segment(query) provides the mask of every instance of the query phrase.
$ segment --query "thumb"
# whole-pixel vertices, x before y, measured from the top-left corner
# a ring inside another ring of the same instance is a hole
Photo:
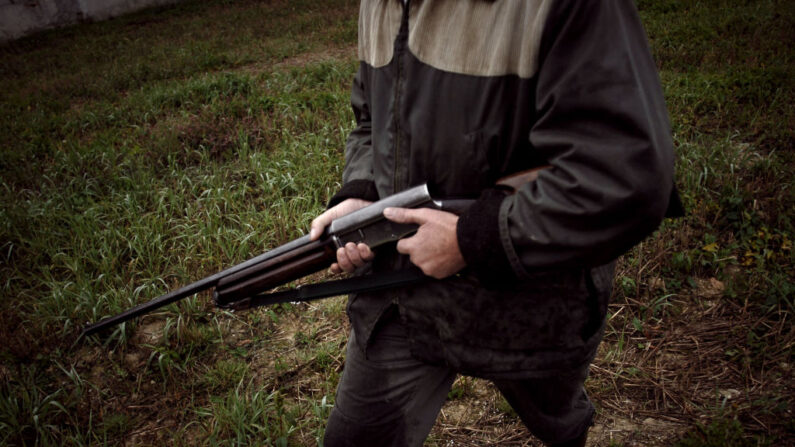
[[[384,209],[383,213],[386,218],[397,223],[410,223],[423,224],[426,220],[420,210],[418,210],[407,208],[394,208],[391,207]]]

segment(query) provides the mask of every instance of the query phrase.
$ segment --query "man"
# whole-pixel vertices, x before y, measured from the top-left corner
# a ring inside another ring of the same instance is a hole
[[[363,0],[359,11],[359,68],[351,95],[357,126],[348,139],[342,189],[334,196],[327,211],[313,221],[311,235],[316,239],[331,220],[408,187],[427,182],[435,197],[477,197],[477,202],[461,216],[429,209],[386,209],[388,219],[419,224],[417,234],[375,254],[362,244],[340,248],[332,271],[362,274],[418,266],[428,275],[442,280],[391,291],[351,296],[347,310],[352,324],[345,366],[325,435],[325,446],[422,445],[457,374],[466,374],[493,380],[533,434],[549,445],[583,445],[595,411],[582,387],[602,336],[616,257],[653,231],[678,202],[673,185],[673,153],[668,122],[659,82],[640,22],[631,0]],[[537,178],[513,191],[495,184],[503,176],[546,165]]]

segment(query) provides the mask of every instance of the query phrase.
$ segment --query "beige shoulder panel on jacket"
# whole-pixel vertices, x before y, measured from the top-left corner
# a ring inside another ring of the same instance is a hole
[[[537,69],[538,51],[543,29],[552,0],[412,0],[409,22],[409,49],[419,60],[435,68],[456,73],[483,76],[517,75],[523,78],[533,77]],[[375,67],[385,66],[392,58],[394,40],[399,30],[402,8],[401,2],[396,0],[363,0],[360,7],[359,36],[359,58]]]
[[[398,0],[361,0],[360,5],[358,32],[358,58],[374,67],[381,67],[387,65],[393,57],[394,43],[400,28],[402,12],[402,2]]]

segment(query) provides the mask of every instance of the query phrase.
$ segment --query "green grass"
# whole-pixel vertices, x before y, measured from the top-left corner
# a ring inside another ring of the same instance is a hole
[[[657,61],[672,122],[677,155],[677,181],[688,212],[686,218],[665,222],[657,233],[621,259],[603,355],[596,361],[603,370],[615,372],[620,379],[597,377],[597,389],[623,394],[634,401],[628,414],[664,415],[695,426],[682,436],[680,445],[782,445],[793,441],[791,428],[792,388],[786,379],[794,354],[789,322],[795,310],[795,254],[792,249],[795,191],[793,187],[795,102],[793,53],[788,44],[795,36],[795,8],[787,1],[685,1],[637,1]],[[715,406],[708,397],[734,387],[742,391],[733,403]],[[683,415],[696,407],[699,417],[716,421],[708,426]],[[764,392],[750,390],[743,382],[752,381],[768,389]],[[700,380],[716,380],[712,386]]]
[[[213,311],[205,293],[124,325],[107,337],[73,344],[80,327],[251,257],[300,235],[339,186],[345,137],[353,125],[348,93],[354,74],[357,1],[189,1],[104,22],[45,32],[0,47],[0,333],[0,445],[154,445],[175,440],[184,445],[244,444],[307,445],[320,440],[342,366],[345,320],[343,299],[333,299],[311,307],[286,305],[240,314]],[[597,401],[632,400],[636,414],[665,413],[687,426],[680,445],[719,445],[722,437],[738,444],[791,442],[792,387],[787,380],[793,360],[791,321],[795,291],[793,144],[795,89],[792,50],[795,13],[787,1],[637,1],[661,74],[677,150],[677,181],[689,213],[683,220],[666,221],[660,231],[622,258],[605,343],[590,384]],[[653,361],[677,353],[657,346],[676,345],[685,329],[704,346],[718,346],[702,366],[732,372],[718,385],[681,370],[675,378]],[[471,402],[476,383],[466,378],[450,391],[452,401]],[[714,396],[727,387],[743,391],[730,405],[715,405]],[[492,399],[503,426],[519,423],[499,399]],[[432,438],[441,445],[457,438],[437,429]],[[728,329],[710,332],[720,320],[732,322]],[[716,293],[705,293],[712,279],[722,286]]]
[[[763,435],[759,436],[746,436],[742,426],[737,420],[717,419],[706,425],[699,424],[697,428],[687,433],[676,445],[676,447],[761,447],[770,445],[770,441]]]
[[[3,335],[13,340],[3,355],[3,397],[0,418],[4,443],[56,444],[70,439],[79,444],[116,443],[148,421],[115,404],[110,409],[96,399],[141,400],[144,393],[167,396],[190,410],[182,417],[201,426],[195,435],[211,443],[252,440],[281,444],[297,426],[293,417],[273,432],[269,421],[279,419],[278,394],[253,389],[245,362],[224,356],[223,314],[211,314],[205,296],[169,307],[162,337],[151,344],[130,339],[138,324],[130,322],[102,341],[104,347],[89,354],[69,345],[80,327],[262,252],[302,234],[338,185],[345,137],[352,125],[348,90],[356,65],[351,57],[312,63],[277,64],[303,54],[349,46],[356,9],[350,2],[335,2],[336,13],[319,13],[320,4],[293,1],[290,8],[258,2],[189,2],[105,22],[44,33],[2,47],[0,75],[4,86],[0,116],[2,199],[0,206]],[[76,382],[63,384],[69,392],[58,390],[65,372],[48,366],[53,358],[64,361]],[[124,357],[143,351],[141,363],[125,364]],[[262,428],[240,431],[249,422]],[[92,365],[106,373],[94,375]]]
[[[690,231],[701,235],[701,239],[675,255],[674,270],[694,272],[701,276],[716,276],[732,285],[731,298],[747,299],[770,310],[782,307],[793,312],[793,218],[795,214],[795,191],[792,178],[795,123],[793,67],[793,53],[784,42],[791,42],[795,36],[795,8],[787,1],[730,2],[719,0],[693,2],[672,0],[664,2],[638,2],[650,36],[656,59],[659,63],[679,156],[678,179],[690,216],[684,222]]]

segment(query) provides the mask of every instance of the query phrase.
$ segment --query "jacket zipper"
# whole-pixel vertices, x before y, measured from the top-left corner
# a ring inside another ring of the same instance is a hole
[[[401,102],[401,97],[403,70],[402,63],[403,53],[407,44],[408,34],[408,20],[410,0],[403,4],[403,13],[401,21],[401,25],[395,46],[395,56],[397,59],[397,69],[395,86],[394,111],[395,142],[394,153],[394,162],[393,183],[394,193],[400,192],[403,188],[400,176],[401,150],[400,146],[402,142],[401,137],[401,119],[400,114],[402,113]]]

